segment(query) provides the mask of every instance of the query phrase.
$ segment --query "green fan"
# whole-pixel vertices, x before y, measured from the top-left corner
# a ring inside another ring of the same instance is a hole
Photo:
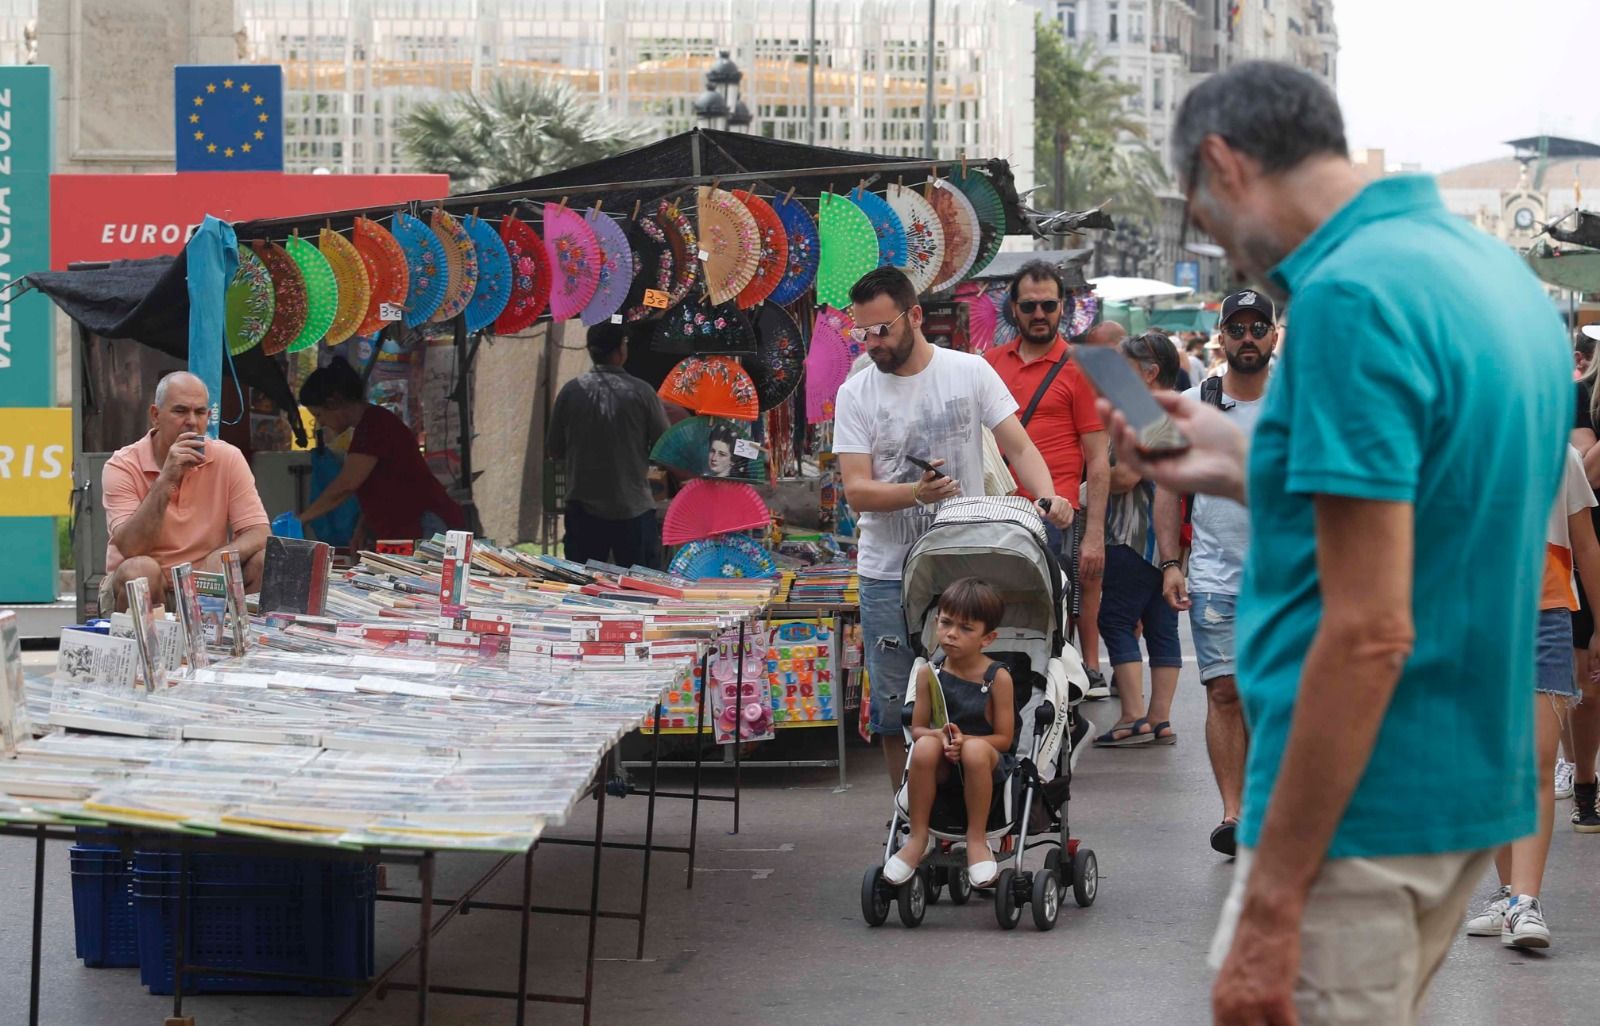
[[[338,288],[333,271],[327,260],[313,244],[295,235],[288,240],[286,249],[301,273],[306,289],[306,320],[301,330],[285,349],[292,353],[316,345],[329,331],[337,314],[338,302]]]
[[[652,462],[701,477],[759,483],[767,481],[767,466],[764,454],[752,439],[749,422],[695,415],[673,426],[658,439],[650,454]]]
[[[819,198],[818,228],[820,255],[816,283],[816,297],[819,304],[840,309],[848,308],[850,290],[861,277],[878,266],[879,256],[878,236],[868,216],[845,196],[824,191]]]
[[[978,217],[980,228],[979,244],[973,262],[966,275],[969,280],[983,270],[999,251],[1003,242],[1006,228],[1006,213],[1002,199],[989,177],[975,169],[961,169],[950,176],[950,181],[958,187],[971,203]]]
[[[272,322],[275,304],[274,292],[270,275],[265,265],[249,247],[240,244],[238,269],[234,278],[225,293],[225,333],[230,353],[237,356],[258,345],[265,336]]]

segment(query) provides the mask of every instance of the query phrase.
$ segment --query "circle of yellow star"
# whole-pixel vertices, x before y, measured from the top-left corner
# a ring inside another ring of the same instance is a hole
[[[211,143],[207,145],[207,153],[215,153],[217,148],[216,143]]]
[[[241,151],[246,153],[250,152],[252,147],[250,143],[246,142],[241,145]]]
[[[254,97],[254,105],[260,106],[264,104],[264,97],[257,95],[259,96]]]
[[[202,97],[196,96],[193,100],[194,105],[198,107],[203,106],[204,100]]]
[[[231,78],[225,78],[223,81],[224,88],[228,89],[232,89],[234,83]]]
[[[242,83],[240,87],[242,92],[247,93],[251,92],[252,86],[247,82]]]
[[[189,123],[198,123],[200,119],[200,115],[196,113],[191,113],[189,116]]]
[[[216,90],[216,87],[214,83],[208,83],[206,87],[207,93],[214,94]]]
[[[204,139],[206,133],[198,130],[193,133],[193,138],[198,141]]]
[[[254,133],[254,138],[259,141],[264,139],[264,132],[261,130],[256,130]]]
[[[231,158],[234,154],[234,150],[232,147],[228,147],[223,150],[225,158]]]
[[[258,121],[264,123],[269,120],[269,114],[263,112],[258,115]]]

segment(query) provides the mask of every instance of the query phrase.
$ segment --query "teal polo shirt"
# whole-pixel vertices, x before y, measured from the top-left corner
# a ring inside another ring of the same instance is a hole
[[[1384,718],[1373,754],[1333,838],[1328,857],[1422,854],[1485,848],[1531,833],[1536,825],[1532,715],[1536,623],[1547,521],[1561,476],[1575,393],[1564,327],[1538,281],[1512,249],[1446,212],[1430,177],[1405,176],[1375,181],[1322,225],[1270,274],[1291,299],[1283,351],[1252,443],[1248,485],[1253,530],[1238,613],[1239,687],[1250,734],[1240,843],[1256,846],[1295,713],[1303,665],[1322,614],[1315,541],[1314,499],[1322,494],[1412,505],[1415,541],[1412,611],[1416,641]]]

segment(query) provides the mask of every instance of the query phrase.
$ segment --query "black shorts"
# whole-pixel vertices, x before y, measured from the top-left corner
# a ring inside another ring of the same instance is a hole
[[[1593,611],[1580,579],[1577,583],[1577,593],[1580,604],[1580,609],[1571,613],[1572,633],[1572,644],[1575,649],[1586,650],[1595,631],[1595,623]]]

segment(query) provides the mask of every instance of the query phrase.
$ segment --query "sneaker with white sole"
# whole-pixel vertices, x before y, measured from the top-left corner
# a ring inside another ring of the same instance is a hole
[[[1501,936],[1507,910],[1511,899],[1509,887],[1501,886],[1493,897],[1479,912],[1468,919],[1466,923],[1467,936]]]
[[[1543,916],[1539,900],[1526,895],[1518,895],[1512,902],[1506,913],[1501,935],[1502,945],[1530,949],[1543,949],[1551,946],[1551,934]]]
[[[1558,758],[1554,775],[1554,797],[1559,800],[1570,798],[1573,793],[1573,786],[1575,774],[1575,764],[1564,759]]]
[[[1600,795],[1600,790],[1595,782],[1587,783],[1574,782],[1573,809],[1570,819],[1575,831],[1582,833],[1600,833]]]
[[[1087,669],[1086,674],[1089,681],[1089,687],[1083,692],[1086,699],[1095,701],[1109,699],[1111,692],[1110,686],[1106,679],[1098,669]]]

